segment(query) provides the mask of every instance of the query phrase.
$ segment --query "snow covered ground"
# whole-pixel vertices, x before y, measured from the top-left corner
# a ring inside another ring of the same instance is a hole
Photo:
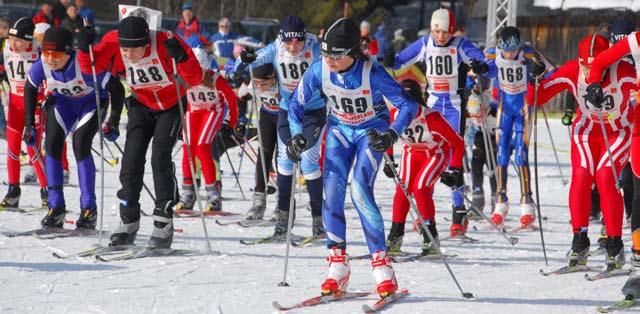
[[[30,236],[13,238],[0,237],[0,313],[273,313],[272,301],[277,300],[286,305],[317,294],[327,269],[326,249],[321,245],[304,248],[291,248],[287,289],[276,285],[282,280],[285,244],[241,245],[239,239],[256,239],[272,234],[272,228],[260,227],[247,229],[237,226],[220,227],[208,218],[207,223],[213,249],[224,253],[216,256],[150,258],[120,262],[100,263],[91,258],[62,260],[51,257],[52,250],[75,252],[97,243],[97,237],[38,240]],[[564,265],[571,238],[567,200],[569,186],[563,186],[557,170],[546,129],[541,120],[539,124],[540,192],[545,234],[550,266],[545,268],[538,232],[519,232],[520,243],[513,247],[483,222],[471,222],[469,235],[481,240],[474,245],[443,241],[445,251],[459,256],[449,262],[464,289],[475,294],[476,299],[464,300],[439,260],[398,264],[394,265],[400,286],[410,289],[412,295],[389,308],[388,313],[593,313],[597,306],[605,305],[622,297],[619,291],[626,278],[620,277],[593,282],[586,281],[581,273],[545,278],[538,273],[540,268],[550,270]],[[249,188],[253,185],[253,166],[245,157],[241,171],[241,182],[248,200],[243,200],[235,184],[227,161],[223,160],[224,210],[244,214],[251,205]],[[185,230],[175,235],[173,247],[206,250],[200,219],[175,219],[175,227]],[[113,230],[119,222],[115,193],[119,187],[118,174],[119,166],[112,168],[107,165],[105,171],[105,230]],[[29,214],[0,212],[0,230],[29,230],[37,227],[44,212]],[[367,249],[356,212],[349,204],[347,209],[349,248],[350,255],[365,254]],[[371,297],[303,309],[298,313],[360,313],[362,304],[374,302]],[[369,261],[352,261],[351,290],[372,291],[374,287]],[[389,227],[394,183],[380,172],[375,189],[378,203]],[[551,125],[565,176],[570,177],[568,133],[558,120],[551,120]],[[443,219],[451,215],[448,189],[438,184],[435,196],[438,212],[437,221],[442,234],[446,234],[450,224]],[[69,219],[77,219],[79,192],[73,154],[69,152],[73,187],[65,188]],[[516,175],[510,166],[509,193],[512,204],[510,225],[516,226],[519,215],[519,187]],[[302,194],[294,234],[310,236],[310,213],[305,209],[307,196]],[[24,186],[22,205],[39,205],[39,193],[35,186]],[[152,218],[143,217],[137,243],[145,244],[151,232]],[[421,239],[415,232],[405,236],[404,250],[419,252]],[[6,150],[2,149],[0,160],[0,181],[6,180]],[[143,191],[142,203],[145,211],[152,212],[152,201]],[[595,243],[600,226],[593,225],[590,239]],[[229,154],[237,167],[239,149],[232,149]],[[152,187],[151,171],[148,165],[144,181]],[[275,205],[275,197],[269,197],[268,216]],[[592,258],[593,265],[603,265],[604,257]],[[625,230],[626,249],[630,247],[629,230]],[[224,216],[222,220],[239,219]]]

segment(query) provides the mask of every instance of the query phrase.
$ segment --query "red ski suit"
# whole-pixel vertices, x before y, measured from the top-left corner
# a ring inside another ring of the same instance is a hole
[[[610,163],[605,140],[609,143],[618,176],[629,159],[629,149],[631,142],[631,108],[629,104],[631,90],[635,89],[635,71],[628,62],[616,63],[605,76],[602,86],[606,96],[601,111],[585,101],[587,82],[576,58],[566,63],[550,76],[539,83],[537,104],[542,106],[558,93],[567,90],[572,93],[578,104],[577,115],[571,127],[571,151],[572,179],[569,195],[569,204],[573,232],[578,233],[583,228],[588,228],[591,203],[591,190],[594,182],[600,194],[600,202],[608,236],[621,236],[622,231],[623,209],[622,195],[618,192]],[[529,104],[534,102],[534,88],[530,83],[528,97]],[[607,136],[605,139],[601,126],[600,115],[604,124]]]
[[[435,215],[435,206],[432,198],[434,186],[443,170],[449,165],[453,167],[462,167],[462,161],[464,153],[464,142],[460,136],[439,113],[424,107],[420,107],[414,119],[402,135],[404,143],[399,173],[400,178],[407,188],[408,192],[415,198],[417,206],[424,220],[434,221]],[[404,194],[400,186],[397,186],[393,202],[393,215],[392,222],[397,223],[404,223],[410,207],[409,201]],[[397,109],[393,108],[391,112],[391,123],[397,114]],[[386,153],[393,154],[392,148]]]

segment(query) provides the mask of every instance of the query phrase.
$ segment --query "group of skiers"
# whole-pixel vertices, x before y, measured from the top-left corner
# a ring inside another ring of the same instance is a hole
[[[571,92],[579,106],[570,128],[572,177],[569,199],[573,237],[569,266],[586,265],[590,244],[587,234],[591,205],[591,190],[594,183],[599,193],[606,232],[607,268],[618,269],[625,263],[622,238],[623,202],[619,187],[620,173],[632,156],[640,153],[633,94],[640,71],[640,49],[636,33],[612,46],[602,35],[589,35],[579,43],[578,57],[556,69],[520,37],[517,27],[503,27],[496,44],[485,52],[463,37],[453,36],[457,26],[452,11],[440,8],[431,16],[430,33],[380,63],[362,50],[360,31],[354,19],[338,18],[319,38],[307,32],[300,16],[283,17],[278,39],[256,52],[243,50],[225,78],[212,64],[212,56],[202,49],[191,49],[178,34],[150,28],[147,19],[132,13],[127,15],[96,44],[94,30],[86,26],[75,35],[61,26],[46,30],[41,44],[35,40],[33,21],[25,17],[12,23],[8,41],[3,50],[4,70],[10,86],[8,124],[8,191],[0,206],[17,209],[20,200],[19,159],[21,140],[25,142],[41,186],[43,203],[48,211],[42,222],[42,227],[62,228],[67,210],[63,192],[62,148],[66,137],[72,132],[72,149],[77,163],[80,192],[80,216],[76,221],[77,229],[97,228],[96,169],[91,151],[94,136],[100,131],[105,140],[115,142],[120,134],[120,116],[125,105],[128,117],[118,193],[121,224],[110,235],[111,246],[133,245],[140,225],[142,190],[147,151],[150,143],[154,193],[153,227],[149,248],[172,247],[174,209],[193,209],[198,197],[197,169],[201,168],[208,212],[222,210],[219,165],[210,151],[220,129],[227,129],[237,145],[250,139],[246,115],[256,112],[259,147],[256,165],[253,205],[245,217],[250,220],[264,220],[274,155],[276,159],[277,206],[274,212],[274,238],[283,239],[289,231],[295,173],[300,171],[309,194],[313,237],[327,237],[329,272],[320,289],[324,295],[346,292],[350,274],[344,206],[347,186],[365,234],[378,293],[384,298],[397,292],[398,286],[390,256],[400,253],[407,217],[415,198],[424,255],[438,254],[439,238],[435,220],[434,187],[439,180],[451,189],[452,218],[448,237],[466,239],[469,209],[483,216],[482,166],[486,164],[495,186],[490,222],[502,227],[509,210],[507,194],[507,168],[512,161],[520,177],[521,228],[532,228],[536,217],[529,166],[529,143],[534,112],[563,90]],[[399,180],[393,200],[392,224],[386,237],[383,219],[374,196],[374,184],[380,167],[386,176]],[[421,62],[426,66],[427,96],[415,80],[396,81],[393,70]],[[182,193],[178,190],[172,151],[180,136],[183,140]],[[465,170],[465,125],[475,125],[479,131],[472,138],[473,171]],[[633,261],[640,265],[640,229],[634,231]],[[473,172],[472,200],[466,196],[464,172]],[[392,148],[400,138],[403,144],[398,171]],[[494,101],[485,102],[484,91],[494,89]],[[640,218],[632,216],[632,227],[640,226]],[[126,98],[122,79],[132,89]],[[640,170],[633,164],[633,173],[637,176]],[[44,136],[44,156],[40,145]]]

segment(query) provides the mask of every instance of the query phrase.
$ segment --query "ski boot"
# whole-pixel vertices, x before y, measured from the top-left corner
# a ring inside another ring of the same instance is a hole
[[[280,213],[279,219],[276,222],[274,233],[274,238],[283,239],[287,236],[286,235],[288,230],[288,225],[289,211],[280,211],[281,215]],[[296,214],[294,210],[293,215],[293,221],[295,221],[295,218]]]
[[[403,242],[403,238],[405,229],[405,222],[400,223],[392,222],[391,228],[386,242],[387,247],[387,251],[390,255],[394,255],[400,253]]]
[[[86,209],[82,209],[79,217],[76,221],[76,228],[79,229],[94,229],[96,228],[97,216],[97,212],[96,208],[88,208]]]
[[[34,168],[32,167],[28,167],[27,170],[24,175],[23,179],[23,183],[26,184],[37,184],[37,179]]]
[[[464,205],[454,206],[452,216],[452,224],[450,228],[450,234],[451,238],[455,238],[457,236],[466,234],[468,225],[468,220],[466,217],[467,211]]]
[[[277,207],[273,212],[271,218],[268,220],[271,222],[276,222],[280,219],[281,213],[279,209]]]
[[[314,238],[318,238],[326,236],[325,235],[325,230],[322,218],[322,216],[317,216],[319,217],[312,217],[312,235]]]
[[[598,247],[598,251],[601,252],[605,252],[607,249],[607,240],[608,238],[606,234],[606,228],[604,224],[604,222],[601,227],[601,228],[598,240],[597,239]]]
[[[266,193],[262,192],[254,192],[253,201],[253,205],[247,213],[246,218],[248,220],[262,220],[264,216],[264,213],[266,209]]]
[[[536,208],[533,203],[529,202],[530,203],[525,203],[521,204],[521,215],[520,220],[521,228],[527,228],[531,226],[535,221],[535,214]]]
[[[112,233],[110,237],[110,246],[133,245],[140,225],[140,208],[139,204],[128,206],[126,202],[122,201],[119,207],[120,212],[121,224]]]
[[[207,202],[206,211],[222,211],[221,190],[220,191],[221,185],[217,185],[217,183],[212,184],[204,186],[207,193]]]
[[[625,263],[625,255],[623,247],[623,242],[620,237],[616,237],[612,236],[607,238],[606,249],[607,253],[606,262],[606,268],[608,272],[615,269],[620,269]]]
[[[472,194],[472,199],[471,203],[474,207],[476,209],[469,212],[468,217],[469,220],[478,220],[482,219],[482,217],[478,212],[477,214],[475,210],[482,211],[484,210],[485,201],[484,194],[483,190],[480,188],[474,188]]]
[[[167,201],[163,207],[156,207],[153,212],[154,228],[148,243],[149,248],[153,249],[156,248],[170,248],[173,240],[173,205],[171,201]]]
[[[193,210],[196,199],[196,192],[193,184],[183,184],[182,187],[183,188],[183,192],[181,196],[180,197],[180,201],[175,205],[176,210]]]
[[[381,298],[385,298],[397,291],[398,286],[394,271],[391,265],[391,258],[387,256],[385,251],[380,251],[372,254],[371,264],[373,269],[373,274],[377,285],[376,289],[378,293]]]
[[[49,209],[45,217],[41,221],[42,227],[47,228],[47,227],[54,228],[63,228],[64,223],[66,215],[66,211],[64,207],[62,208],[49,208]]]
[[[48,192],[46,188],[41,188],[40,191],[41,200],[42,208],[48,208]]]
[[[9,184],[7,193],[4,198],[0,203],[0,210],[4,210],[8,208],[18,208],[21,194],[20,184]]]
[[[590,243],[587,232],[586,230],[574,234],[572,242],[572,247],[571,252],[568,259],[569,267],[574,267],[580,265],[586,265],[589,254]]]
[[[327,260],[329,263],[329,271],[325,280],[321,285],[321,294],[324,295],[338,294],[346,291],[348,285],[350,274],[349,258],[345,249],[340,249],[334,246],[330,250]]]
[[[437,255],[438,253],[436,246],[439,247],[440,243],[439,242],[439,238],[437,229],[434,221],[426,221],[427,226],[428,230],[431,234],[435,240],[434,244],[429,237],[426,232],[423,232],[422,255]]]
[[[496,225],[501,225],[504,223],[504,219],[507,215],[509,210],[509,204],[506,202],[500,202],[495,204],[495,208],[493,213],[491,217],[491,221]]]

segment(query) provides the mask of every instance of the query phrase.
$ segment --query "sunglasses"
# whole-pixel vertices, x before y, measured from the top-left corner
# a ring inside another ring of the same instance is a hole
[[[60,59],[60,58],[64,57],[65,53],[66,52],[51,50],[43,50],[42,52],[42,56],[46,58]]]

